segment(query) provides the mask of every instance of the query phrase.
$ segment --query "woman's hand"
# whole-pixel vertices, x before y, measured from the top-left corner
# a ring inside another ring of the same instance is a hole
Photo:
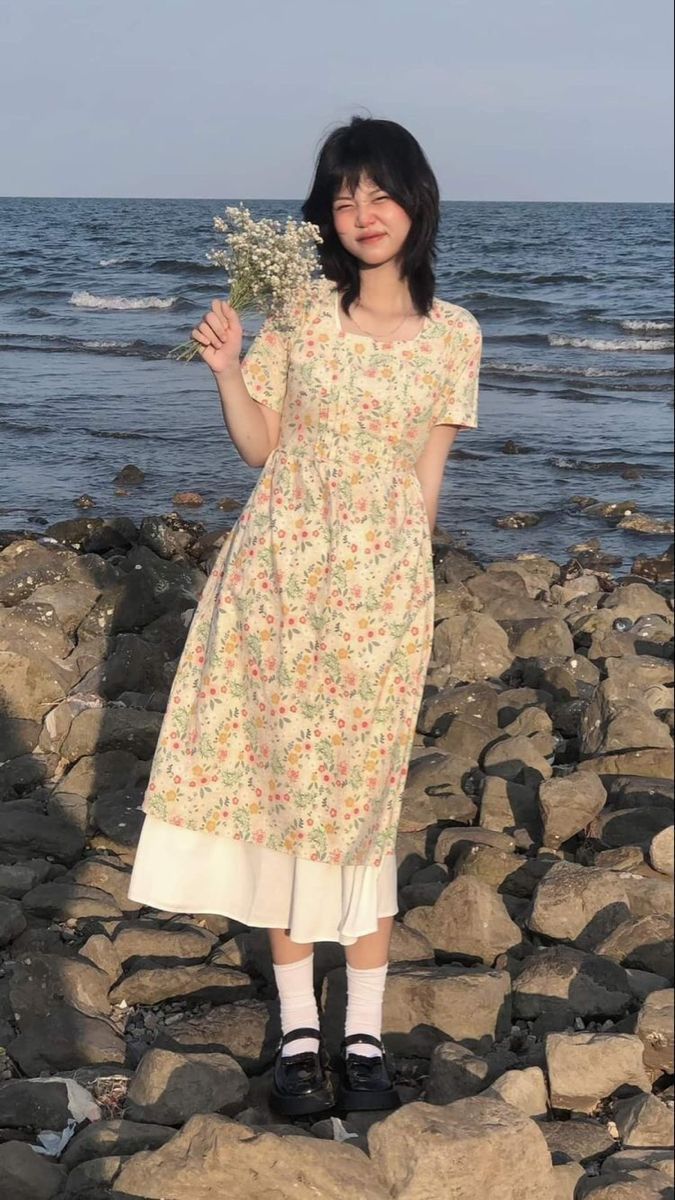
[[[239,364],[243,338],[242,326],[238,315],[234,309],[224,301],[216,299],[212,303],[210,311],[206,313],[202,322],[191,331],[191,337],[203,347],[198,353],[215,375],[227,373]]]

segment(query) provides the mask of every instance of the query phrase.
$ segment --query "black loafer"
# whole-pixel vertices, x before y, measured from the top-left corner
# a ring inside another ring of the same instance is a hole
[[[333,1088],[326,1072],[326,1061],[319,1030],[308,1028],[300,1028],[287,1033],[281,1039],[274,1065],[273,1082],[270,1094],[270,1104],[278,1113],[289,1116],[297,1116],[331,1109],[334,1104]],[[317,1038],[321,1044],[318,1052],[303,1052],[298,1054],[282,1055],[283,1045],[300,1038]]]
[[[396,1109],[400,1104],[400,1099],[394,1087],[386,1065],[384,1046],[380,1040],[371,1035],[354,1034],[344,1038],[341,1045],[339,1101],[340,1107],[346,1111],[383,1110]],[[380,1055],[371,1057],[347,1052],[347,1048],[356,1043],[365,1043],[375,1045],[380,1051]]]

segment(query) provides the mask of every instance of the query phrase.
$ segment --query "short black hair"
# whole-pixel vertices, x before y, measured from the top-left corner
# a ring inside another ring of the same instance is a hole
[[[440,217],[440,198],[437,180],[419,143],[407,129],[393,121],[354,115],[348,125],[340,126],[328,135],[317,155],[314,177],[309,193],[302,206],[303,219],[317,225],[324,242],[316,247],[323,274],[338,285],[345,314],[360,293],[359,261],[343,247],[336,233],[333,220],[333,202],[343,183],[354,193],[362,176],[366,176],[390,195],[406,212],[411,220],[411,228],[402,249],[401,276],[407,280],[412,300],[418,313],[428,315],[434,299],[436,243]]]

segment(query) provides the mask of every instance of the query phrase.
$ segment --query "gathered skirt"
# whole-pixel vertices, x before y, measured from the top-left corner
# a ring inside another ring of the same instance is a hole
[[[128,895],[135,902],[175,913],[224,915],[250,927],[286,929],[294,942],[335,941],[348,946],[360,937],[376,931],[378,918],[392,916],[398,911],[396,855],[386,855],[380,868],[369,866],[342,866],[295,857],[257,844],[171,824],[146,813],[133,867]]]

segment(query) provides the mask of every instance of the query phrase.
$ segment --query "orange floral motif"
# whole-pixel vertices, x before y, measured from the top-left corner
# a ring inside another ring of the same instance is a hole
[[[264,846],[316,862],[377,867],[394,848],[403,791],[433,634],[434,582],[428,520],[415,464],[434,424],[476,427],[481,330],[468,310],[435,298],[422,335],[407,341],[380,342],[341,330],[335,285],[322,278],[295,309],[292,326],[267,319],[241,365],[247,388],[255,401],[282,414],[279,438],[207,579],[192,620],[173,683],[143,803],[144,811],[175,825]]]

